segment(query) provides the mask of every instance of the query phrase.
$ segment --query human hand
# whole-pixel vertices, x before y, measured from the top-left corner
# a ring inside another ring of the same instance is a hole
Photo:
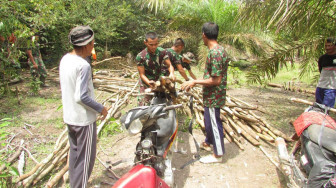
[[[35,69],[38,69],[38,65],[34,64],[36,65],[33,65],[34,70]]]
[[[98,119],[103,120],[106,118],[106,117],[108,113],[107,108],[105,107],[103,107],[103,109],[101,113],[102,116]]]
[[[170,74],[169,77],[174,83],[176,80],[176,78],[174,74]]]
[[[181,90],[184,90],[188,92],[191,88],[195,86],[195,84],[194,80],[189,80],[191,81],[184,82],[181,86]]]
[[[150,87],[150,88],[154,88],[155,86],[155,81],[151,80],[149,80],[148,83]]]

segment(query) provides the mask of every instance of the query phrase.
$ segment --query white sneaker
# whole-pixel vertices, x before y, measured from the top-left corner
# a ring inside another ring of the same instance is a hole
[[[222,162],[222,157],[217,158],[212,155],[207,155],[209,156],[202,157],[200,160],[201,163],[207,163],[205,164],[210,163],[218,163]]]

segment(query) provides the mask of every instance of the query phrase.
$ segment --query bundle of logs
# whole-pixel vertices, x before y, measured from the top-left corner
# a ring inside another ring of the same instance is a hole
[[[291,141],[291,139],[283,133],[272,126],[264,119],[257,115],[256,115],[255,111],[264,111],[257,107],[249,104],[232,96],[228,95],[226,98],[226,105],[221,110],[221,119],[223,123],[224,135],[226,139],[230,142],[234,142],[240,149],[244,150],[243,144],[246,140],[256,147],[262,144],[261,140],[270,144],[274,144],[276,137],[283,137],[287,141]],[[191,93],[194,98],[194,112],[196,119],[196,121],[201,127],[204,131],[203,102],[200,96],[201,96],[201,88],[193,88],[193,91]],[[179,98],[181,103],[185,105],[184,111],[191,119],[192,114],[187,106],[190,99],[185,95],[183,95]]]
[[[224,135],[227,140],[236,144],[240,149],[244,149],[244,143],[246,140],[255,146],[260,146],[264,142],[274,144],[276,137],[282,137],[288,141],[292,140],[280,131],[276,129],[254,112],[258,111],[262,112],[263,110],[255,106],[249,104],[232,96],[227,96],[226,101],[226,105],[221,110],[221,118],[223,122]],[[95,73],[93,82],[96,88],[101,92],[97,97],[99,99],[101,93],[110,95],[101,102],[106,105],[110,104],[111,106],[108,112],[108,116],[98,125],[97,132],[99,134],[111,117],[119,117],[118,113],[129,104],[131,98],[140,95],[138,91],[138,78],[136,68],[123,65],[117,65],[121,70],[116,69],[112,71],[99,71]],[[63,178],[64,180],[64,175],[68,170],[67,162],[69,147],[68,137],[65,129],[55,143],[54,150],[45,159],[40,162],[36,161],[35,167],[25,174],[21,175],[17,182],[25,187],[30,187],[50,173],[57,173],[46,183],[47,187],[53,187]],[[196,87],[187,95],[178,95],[173,102],[185,105],[182,111],[190,117],[195,116],[196,121],[204,131],[203,114],[203,104],[201,92],[201,88]],[[194,113],[192,114],[188,106],[190,94],[193,96]],[[162,82],[170,87],[175,85],[169,79],[165,78]]]

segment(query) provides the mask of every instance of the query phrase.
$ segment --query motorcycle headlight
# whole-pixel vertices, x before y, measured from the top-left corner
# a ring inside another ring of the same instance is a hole
[[[141,132],[141,131],[143,127],[143,126],[140,120],[139,119],[135,119],[134,122],[133,120],[128,129],[128,130],[130,134],[134,135]]]
[[[147,149],[149,149],[152,145],[152,141],[148,139],[144,139],[141,143],[142,148]]]

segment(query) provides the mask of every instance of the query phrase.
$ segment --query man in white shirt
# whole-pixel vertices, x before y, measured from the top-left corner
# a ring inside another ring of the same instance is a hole
[[[70,144],[69,161],[69,171],[70,187],[75,188],[86,187],[95,162],[97,135],[96,124],[97,114],[101,114],[103,120],[107,114],[107,109],[102,104],[98,103],[94,100],[94,91],[92,79],[91,65],[84,59],[90,55],[94,45],[94,31],[88,26],[77,26],[70,31],[69,40],[74,49],[62,57],[59,68],[60,76],[60,82],[62,94],[63,114],[63,118],[68,127],[69,140]]]

